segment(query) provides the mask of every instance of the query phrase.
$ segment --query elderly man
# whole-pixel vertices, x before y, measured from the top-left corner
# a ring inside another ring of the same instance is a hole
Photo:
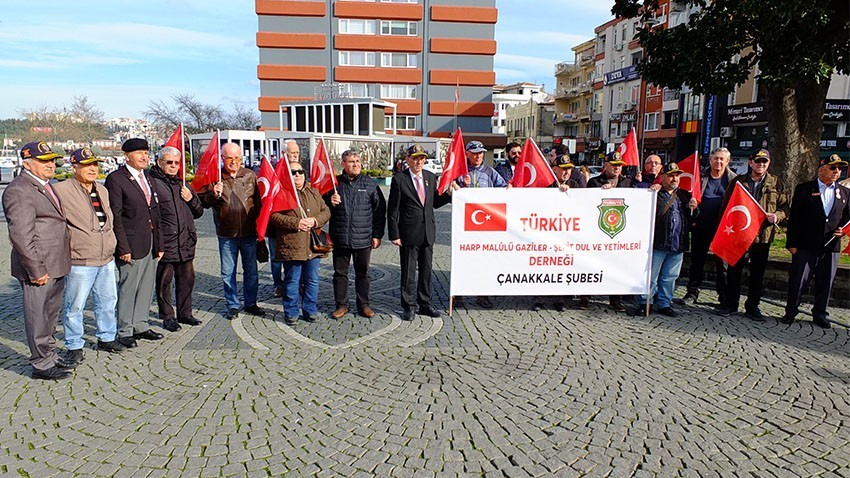
[[[338,190],[326,193],[325,201],[330,207],[331,215],[329,232],[334,245],[332,254],[334,267],[333,284],[336,309],[330,316],[335,319],[340,319],[348,312],[349,302],[348,292],[349,284],[348,271],[353,258],[355,273],[356,306],[359,314],[366,318],[371,318],[376,314],[370,306],[369,294],[370,288],[369,268],[372,249],[377,249],[380,245],[386,222],[386,202],[383,194],[374,179],[362,174],[361,154],[352,150],[347,150],[342,153],[342,172],[338,177]]]
[[[122,144],[126,163],[108,176],[105,182],[114,218],[113,228],[117,242],[115,254],[118,259],[119,280],[118,285],[118,342],[128,348],[137,347],[137,339],[154,340],[162,339],[163,335],[150,329],[148,322],[154,287],[156,262],[162,254],[157,193],[153,187],[151,178],[145,170],[149,161],[149,147],[146,139],[132,138]]]
[[[171,332],[181,329],[180,324],[195,326],[200,325],[201,321],[193,317],[192,306],[192,294],[195,282],[195,274],[193,262],[197,237],[194,221],[203,215],[203,206],[191,188],[187,187],[179,175],[180,164],[184,161],[182,151],[173,147],[165,147],[160,150],[157,164],[151,168],[150,172],[158,194],[163,254],[156,268],[156,293],[159,316],[163,323],[163,328]],[[176,316],[172,301],[172,279],[175,285],[177,308]]]
[[[282,262],[278,261],[270,260],[270,267],[274,288],[273,297],[282,297],[284,290],[284,283],[282,273]],[[300,148],[295,140],[289,139],[284,142],[284,156],[280,159],[281,161],[300,162]],[[277,250],[276,233],[272,230],[273,226],[270,222],[267,235],[269,243],[268,247],[271,252]]]
[[[75,173],[72,178],[56,184],[54,189],[63,206],[71,240],[71,269],[66,279],[63,313],[63,325],[65,334],[66,362],[70,365],[77,366],[84,360],[83,349],[85,343],[83,339],[84,327],[83,313],[88,297],[93,294],[94,315],[99,350],[116,353],[126,349],[116,340],[117,326],[115,311],[118,294],[115,278],[116,267],[113,255],[116,247],[116,241],[113,229],[113,214],[110,208],[108,190],[96,181],[99,173],[99,160],[89,148],[80,148],[71,153],[70,161]]]
[[[700,212],[692,229],[692,239],[690,261],[688,276],[687,292],[682,301],[686,304],[693,304],[698,300],[705,272],[705,265],[709,248],[719,224],[722,212],[721,206],[728,186],[737,176],[728,166],[732,154],[725,148],[718,148],[711,153],[709,170],[701,172],[701,185],[702,197],[699,207]],[[725,307],[727,300],[725,293],[727,289],[726,278],[726,266],[721,259],[715,257],[714,261],[715,271],[715,284],[718,294],[719,307]]]
[[[654,183],[662,169],[662,159],[657,155],[648,155],[644,161],[643,171],[638,172],[633,183],[633,187],[638,188],[649,188]]]
[[[515,168],[521,154],[522,146],[515,142],[511,142],[506,146],[505,151],[507,158],[507,162],[503,164],[498,165],[494,168],[499,175],[507,182],[510,182],[513,177]]]
[[[654,298],[654,306],[657,312],[670,317],[678,316],[675,310],[671,307],[676,280],[680,273],[684,252],[688,247],[689,230],[693,215],[699,214],[696,201],[689,192],[678,188],[681,171],[675,163],[668,163],[661,171],[661,187],[657,193],[657,203],[654,227],[654,235],[651,265],[651,287],[650,298]],[[645,297],[641,297],[634,315],[643,315],[646,307]]]
[[[842,227],[850,221],[850,189],[837,183],[842,171],[849,164],[834,154],[820,161],[817,179],[797,186],[792,199],[787,231],[786,246],[792,256],[791,269],[788,284],[788,293],[784,317],[780,321],[789,325],[795,320],[803,292],[807,290],[810,280],[815,279],[813,313],[814,324],[823,328],[830,328],[828,302],[839,259],[840,239],[843,234]]]
[[[240,304],[237,294],[236,264],[241,253],[242,258],[244,311],[256,316],[264,316],[265,312],[257,305],[258,281],[256,222],[261,204],[256,175],[249,169],[242,167],[242,159],[241,148],[236,143],[225,143],[220,150],[224,165],[221,176],[223,180],[212,186],[204,186],[199,193],[199,197],[204,207],[213,209],[221,263],[221,276],[223,281],[227,310],[225,317],[230,320],[239,316]]]
[[[431,281],[433,245],[436,239],[434,208],[438,208],[450,202],[450,194],[439,195],[436,190],[438,180],[434,174],[423,169],[427,155],[419,144],[408,148],[406,159],[409,168],[405,171],[396,173],[391,183],[389,199],[387,206],[388,234],[390,241],[400,249],[402,320],[411,321],[414,315],[414,305],[418,305],[419,314],[437,318],[441,316],[440,312],[433,308],[431,300]],[[457,184],[453,183],[452,190],[457,189]],[[418,268],[418,281],[415,280]]]
[[[761,149],[749,158],[749,173],[736,177],[727,189],[721,210],[725,210],[736,183],[740,183],[760,205],[766,214],[766,220],[760,227],[758,235],[745,256],[741,258],[737,264],[729,264],[725,294],[726,302],[717,313],[723,316],[728,316],[738,311],[741,292],[740,288],[743,268],[749,263],[749,281],[747,299],[745,303],[745,315],[754,321],[765,321],[764,316],[761,312],[759,306],[763,289],[763,281],[769,255],[770,246],[774,238],[777,224],[785,220],[788,210],[788,199],[782,181],[777,177],[767,172],[771,160],[769,150]]]
[[[71,373],[57,355],[54,335],[60,310],[66,275],[70,272],[70,241],[62,206],[49,183],[55,172],[54,160],[62,156],[54,153],[46,143],[39,141],[26,144],[20,151],[24,171],[13,180],[5,189],[2,200],[11,246],[11,274],[20,282],[22,289],[24,322],[27,340],[31,354],[32,377],[36,379],[55,380],[69,378]]]

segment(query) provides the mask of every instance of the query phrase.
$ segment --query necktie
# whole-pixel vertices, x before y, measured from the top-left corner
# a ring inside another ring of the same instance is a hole
[[[61,204],[58,198],[55,194],[52,188],[49,183],[45,183],[45,188],[55,204],[56,205],[57,205],[61,212],[62,209]]]
[[[422,180],[421,176],[415,176],[416,180],[415,182],[418,195],[420,201],[423,206],[425,205],[425,192],[424,188],[422,184]]]
[[[151,196],[148,187],[144,178],[144,173],[140,172],[138,177],[138,181],[141,188],[145,197],[147,204],[150,205]]]

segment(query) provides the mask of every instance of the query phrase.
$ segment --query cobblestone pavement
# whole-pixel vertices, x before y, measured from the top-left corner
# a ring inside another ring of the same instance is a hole
[[[268,267],[261,273],[261,305],[272,313],[264,318],[245,316],[230,322],[221,317],[224,305],[218,271],[217,249],[209,215],[202,218],[195,305],[203,326],[181,330],[117,356],[85,349],[85,359],[71,380],[49,383],[30,379],[18,286],[9,276],[8,239],[0,240],[0,476],[110,476],[123,477],[274,476],[503,477],[540,476],[850,476],[850,363],[847,328],[818,329],[806,318],[788,327],[772,319],[759,324],[742,317],[715,317],[706,303],[684,311],[679,318],[640,318],[609,312],[600,296],[588,311],[531,311],[531,298],[495,298],[496,310],[480,310],[471,299],[450,318],[399,321],[397,252],[386,243],[373,256],[373,307],[380,313],[370,321],[354,316],[284,327],[280,300],[273,299]],[[449,207],[437,212],[441,231],[435,253],[437,306],[447,307],[449,256]],[[321,266],[321,307],[326,313],[332,309],[329,259]],[[834,311],[834,319],[850,323],[848,311]],[[766,306],[768,314],[780,315],[778,306]],[[90,312],[86,337],[92,339]]]

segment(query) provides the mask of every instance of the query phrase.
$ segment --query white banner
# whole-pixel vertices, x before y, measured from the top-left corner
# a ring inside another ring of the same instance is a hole
[[[451,295],[626,295],[645,295],[648,291],[656,194],[646,189],[571,189],[565,193],[553,188],[472,188],[454,191],[452,202],[452,244]]]

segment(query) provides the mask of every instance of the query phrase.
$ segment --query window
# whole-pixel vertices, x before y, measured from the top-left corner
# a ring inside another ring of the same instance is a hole
[[[368,98],[372,96],[369,93],[369,84],[364,84],[352,83],[354,84],[349,84],[350,90],[349,90],[351,98]]]
[[[416,120],[416,116],[396,116],[396,130],[415,130]],[[384,130],[392,130],[392,119],[393,119],[392,115],[388,115],[384,117]]]
[[[415,54],[399,53],[381,53],[381,67],[415,68],[417,65],[416,56]]]
[[[350,34],[373,35],[376,33],[376,22],[372,20],[344,19],[339,19],[339,33],[344,34]]]
[[[657,113],[649,113],[645,115],[645,119],[644,128],[645,131],[654,131],[658,129],[658,118],[659,114]]]
[[[344,66],[376,66],[375,52],[340,51],[339,54],[339,65]]]
[[[416,99],[416,85],[381,85],[380,89],[381,93],[380,98],[396,99]]]
[[[396,21],[380,21],[381,29],[381,35],[392,35],[415,36],[418,34],[418,26],[416,22]]]

